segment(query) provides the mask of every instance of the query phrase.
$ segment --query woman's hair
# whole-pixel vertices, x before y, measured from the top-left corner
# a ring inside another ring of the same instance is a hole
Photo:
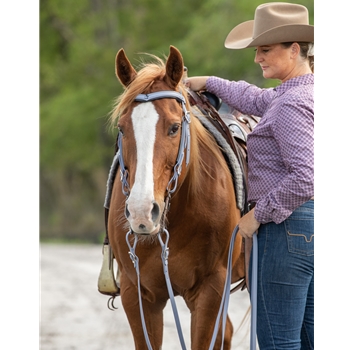
[[[310,68],[311,68],[312,72],[314,72],[314,43],[301,42],[297,42],[300,47],[300,54],[303,58],[308,60]],[[280,44],[282,45],[286,48],[290,47],[294,42],[286,42]]]

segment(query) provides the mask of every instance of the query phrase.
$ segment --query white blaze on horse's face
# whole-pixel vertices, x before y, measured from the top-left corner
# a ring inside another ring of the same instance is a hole
[[[136,144],[137,160],[135,177],[135,181],[132,187],[129,198],[126,203],[126,215],[131,228],[135,233],[146,234],[156,234],[160,228],[160,219],[162,210],[155,201],[154,196],[153,162],[156,133],[156,126],[159,119],[159,116],[152,102],[146,102],[140,104],[134,108],[131,116]]]

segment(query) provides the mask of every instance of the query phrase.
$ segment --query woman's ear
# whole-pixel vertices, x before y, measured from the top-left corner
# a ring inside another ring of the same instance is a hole
[[[300,47],[298,43],[294,42],[291,47],[291,52],[293,57],[295,57],[299,55],[300,51]]]

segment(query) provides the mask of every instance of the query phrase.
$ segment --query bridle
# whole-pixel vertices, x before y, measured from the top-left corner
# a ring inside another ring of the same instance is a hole
[[[186,155],[186,166],[188,166],[190,158],[190,129],[189,125],[191,121],[189,112],[186,107],[186,101],[184,97],[180,92],[172,91],[160,91],[147,94],[140,94],[136,96],[135,101],[138,102],[148,102],[165,98],[170,98],[175,99],[182,104],[183,116],[181,126],[181,136],[179,149],[177,159],[173,169],[173,175],[167,186],[167,197],[170,197],[175,191],[177,187],[178,179],[181,173],[183,160]],[[125,166],[122,154],[122,135],[118,134],[118,147],[120,151],[119,156],[119,160],[123,194],[129,197],[130,189],[127,179],[129,175]]]
[[[173,169],[173,175],[167,186],[165,204],[165,208],[163,212],[161,228],[157,235],[162,249],[161,255],[166,283],[176,325],[178,334],[182,349],[186,350],[186,347],[182,331],[173,291],[168,270],[168,264],[169,250],[168,246],[169,238],[169,233],[165,227],[164,222],[170,203],[171,195],[176,191],[180,174],[182,170],[182,164],[185,156],[185,163],[187,167],[190,159],[190,128],[189,124],[191,123],[190,114],[186,107],[186,101],[184,97],[180,92],[172,91],[160,91],[147,94],[140,94],[136,96],[135,102],[148,102],[165,98],[175,99],[182,104],[183,115],[181,125],[181,138],[176,162]],[[223,348],[224,335],[227,316],[230,293],[232,264],[232,257],[235,238],[238,231],[238,225],[233,232],[230,243],[224,290],[209,349],[210,350],[214,348],[215,343],[220,324],[222,323],[222,341],[221,348]],[[144,317],[141,294],[140,277],[139,260],[136,254],[136,247],[138,240],[138,234],[134,234],[133,230],[129,230],[126,235],[126,241],[129,248],[129,255],[133,263],[137,275],[138,293],[141,321],[146,344],[148,349],[152,349],[148,334]],[[123,160],[122,143],[122,136],[120,132],[118,136],[119,158],[119,163],[123,194],[128,197],[130,193],[130,187],[128,181],[128,171]],[[132,234],[134,238],[133,244],[131,246],[130,238]],[[165,242],[163,242],[162,236],[163,232],[165,235]],[[254,248],[255,244],[253,247],[253,260],[255,255]],[[252,313],[254,316],[254,311],[252,307]],[[253,277],[255,272],[253,267]],[[255,348],[253,344],[252,350]]]

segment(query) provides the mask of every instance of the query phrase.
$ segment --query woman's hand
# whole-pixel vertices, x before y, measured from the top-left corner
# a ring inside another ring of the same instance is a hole
[[[243,238],[251,238],[255,232],[259,228],[260,224],[255,218],[254,215],[254,208],[246,214],[240,219],[238,223],[239,228],[239,232]]]
[[[209,77],[210,76],[196,76],[198,77],[193,77],[187,78],[184,80],[185,86],[189,87],[191,90],[196,91],[205,90],[206,88],[206,82]]]

